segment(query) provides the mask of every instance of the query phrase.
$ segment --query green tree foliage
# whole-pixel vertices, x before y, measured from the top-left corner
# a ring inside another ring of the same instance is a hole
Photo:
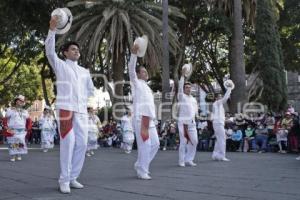
[[[284,108],[287,99],[285,77],[281,45],[280,38],[276,21],[275,11],[274,6],[272,0],[259,0],[257,3],[256,33],[257,58],[257,62],[259,77],[262,80],[263,84],[261,100],[270,110],[278,111]]]
[[[39,70],[36,66],[31,64],[27,65],[28,64],[22,64],[18,69],[7,81],[0,85],[0,105],[8,105],[13,99],[17,94],[21,94],[25,96],[28,103],[34,100],[42,98],[41,82],[39,74]],[[14,68],[15,64],[16,58],[12,58],[8,56],[7,59],[0,59],[0,65],[7,62],[8,59],[11,59],[11,60],[1,72],[0,77],[5,76],[10,73],[10,71]]]
[[[209,10],[206,0],[198,1],[187,0],[183,1],[174,0],[169,2],[175,5],[177,5],[186,16],[186,20],[176,20],[180,30],[179,35],[179,40],[181,47],[179,52],[175,59],[176,63],[172,62],[174,73],[172,73],[172,77],[176,80],[177,71],[180,71],[183,63],[190,62],[193,64],[193,74],[190,81],[200,84],[207,92],[215,93],[213,86],[211,84],[213,80],[217,81],[222,87],[224,75],[228,73],[229,66],[228,59],[228,37],[231,33],[231,22],[224,14],[217,9],[213,10]]]
[[[287,0],[285,1],[284,2],[284,8],[281,10],[279,23],[281,36],[281,37],[284,59],[285,68],[288,70],[296,71],[300,72],[300,17],[299,13],[300,7],[300,1],[298,0]]]
[[[1,28],[0,41],[0,68],[1,104],[7,104],[15,94],[23,93],[30,101],[41,97],[41,81],[39,76],[40,68],[37,63],[37,59],[43,55],[44,47],[42,43],[48,30],[50,15],[51,10],[59,5],[62,5],[63,1],[53,0],[44,1],[44,0],[5,0],[0,2],[0,7],[1,11],[0,16],[0,24]],[[48,81],[47,87],[51,88]]]

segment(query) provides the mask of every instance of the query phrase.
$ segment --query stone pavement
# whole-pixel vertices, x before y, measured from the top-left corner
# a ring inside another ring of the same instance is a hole
[[[248,200],[252,199],[263,200],[300,200],[300,161],[295,160],[296,155],[269,153],[262,154],[254,153],[227,153],[232,162],[215,162],[210,159],[211,152],[198,152],[195,161],[199,163],[197,167],[187,167],[183,168],[177,167],[177,151],[159,151],[151,167],[151,175],[153,179],[148,181],[137,179],[133,168],[133,164],[136,158],[136,150],[129,154],[125,154],[119,149],[102,148],[97,151],[95,157],[87,157],[83,171],[79,180],[87,187],[81,190],[72,190],[72,194],[59,194],[57,180],[59,170],[59,148],[45,154],[38,149],[32,149],[27,156],[24,156],[22,161],[13,163],[8,160],[7,150],[0,149],[0,200],[83,200],[152,200],[156,199],[179,200]]]

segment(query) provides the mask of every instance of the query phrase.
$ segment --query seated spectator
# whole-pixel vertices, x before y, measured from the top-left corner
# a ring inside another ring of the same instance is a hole
[[[246,114],[245,117],[246,124],[249,125],[249,124],[252,125],[253,128],[256,124],[255,123],[256,118],[255,113],[250,112]]]
[[[255,136],[254,130],[252,126],[252,125],[249,124],[247,127],[247,129],[245,131],[244,143],[243,152],[247,152],[250,150],[250,146],[252,150],[255,149],[256,149]]]
[[[232,139],[231,138],[233,132],[232,127],[231,129],[229,125],[228,127],[226,123],[225,128],[226,141],[228,139]]]
[[[209,149],[209,145],[212,134],[211,130],[210,132],[207,126],[206,127],[205,126],[201,132],[200,131],[199,138],[199,150],[208,151]]]
[[[244,131],[246,128],[246,121],[242,113],[238,113],[240,114],[236,114],[235,124],[238,128],[239,130]]]
[[[276,137],[279,148],[279,153],[286,153],[285,149],[284,151],[282,146],[283,144],[286,150],[287,147],[287,141],[288,131],[285,125],[282,125],[284,126],[278,128],[276,133]]]
[[[207,128],[208,124],[206,120],[205,121],[205,116],[200,116],[200,118],[197,122],[197,130],[198,134],[202,134],[200,133],[206,126]]]
[[[107,138],[107,143],[108,147],[112,147],[113,141],[113,136],[111,133]]]
[[[232,113],[227,112],[225,116],[225,124],[229,125],[227,126],[229,127],[233,127],[235,123],[234,120],[236,119],[230,114]]]
[[[237,127],[236,126],[233,130],[231,137],[233,144],[234,149],[232,150],[237,151],[241,151],[241,150],[243,135],[242,131]]]
[[[232,130],[228,125],[229,124],[225,124],[225,128],[226,142],[226,147],[227,151],[233,151],[233,146],[231,137],[233,132],[233,128]]]
[[[256,150],[260,153],[266,152],[267,148],[268,134],[268,130],[263,124],[259,124],[255,131],[255,138]]]
[[[232,130],[230,128],[226,129],[225,128],[225,133],[227,137],[226,143],[227,141],[227,147],[228,151],[236,151],[240,149],[242,137],[242,131],[237,127],[239,126],[234,126]]]
[[[290,112],[286,112],[284,117],[281,122],[281,126],[285,125],[289,131],[293,125],[293,118]]]

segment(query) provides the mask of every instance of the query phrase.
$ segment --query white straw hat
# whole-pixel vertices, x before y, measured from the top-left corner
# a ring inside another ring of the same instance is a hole
[[[145,35],[141,36],[143,37],[139,37],[135,39],[134,44],[136,44],[140,47],[139,48],[137,52],[137,56],[140,57],[144,57],[145,53],[146,53],[148,42],[148,37]]]
[[[182,69],[186,69],[186,71],[185,76],[188,77],[192,74],[192,64],[190,63],[186,64],[184,64],[182,68]]]
[[[51,16],[58,16],[58,23],[56,29],[56,34],[63,34],[67,32],[70,28],[72,23],[73,17],[71,11],[67,8],[56,8],[51,14]]]
[[[224,87],[227,89],[231,89],[232,91],[235,87],[235,85],[232,80],[229,79],[224,82]]]

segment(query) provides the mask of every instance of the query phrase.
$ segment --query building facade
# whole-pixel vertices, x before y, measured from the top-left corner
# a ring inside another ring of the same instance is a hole
[[[45,102],[44,104],[44,100],[35,100],[33,103],[28,109],[29,114],[32,121],[34,122],[38,120],[39,120],[43,113]]]
[[[295,109],[296,112],[300,112],[300,76],[298,72],[287,72],[286,75],[287,85],[288,99],[288,103],[292,105]]]

